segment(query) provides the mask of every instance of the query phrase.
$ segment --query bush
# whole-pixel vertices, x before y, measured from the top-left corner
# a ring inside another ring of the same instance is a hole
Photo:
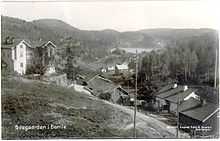
[[[102,99],[109,101],[111,98],[111,94],[107,92],[108,93],[102,93],[98,96],[101,100]]]
[[[32,66],[27,69],[26,73],[29,74],[38,74],[43,75],[46,71],[46,67],[41,65],[34,65],[36,66]]]

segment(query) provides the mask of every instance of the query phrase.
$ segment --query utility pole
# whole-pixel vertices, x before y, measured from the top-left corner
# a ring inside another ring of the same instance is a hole
[[[218,48],[216,45],[216,49],[215,53],[216,51],[215,60],[215,73],[214,84],[214,88],[217,88],[218,83],[217,85],[218,81],[217,83],[218,79],[218,68],[219,64],[218,66],[219,61],[217,60],[219,59],[218,56],[219,51],[218,53]]]
[[[178,96],[177,109],[177,126],[176,130],[177,128],[176,133],[176,138],[180,137],[179,136],[179,106],[180,102],[179,95]]]
[[[137,103],[137,82],[138,68],[138,58],[137,49],[136,52],[136,73],[135,88],[134,103],[134,132],[133,132],[134,134],[134,138],[136,138],[136,117]]]

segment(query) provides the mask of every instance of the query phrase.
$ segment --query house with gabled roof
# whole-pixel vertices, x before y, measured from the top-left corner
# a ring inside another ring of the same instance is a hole
[[[35,59],[37,63],[40,63],[40,65],[45,66],[53,64],[54,56],[56,48],[56,46],[53,42],[49,41],[45,42],[40,40],[41,41],[38,41],[32,42],[33,47],[34,45],[35,50],[35,54],[36,58]]]
[[[30,60],[32,60],[34,49],[30,44],[30,42],[23,40],[16,39],[10,44],[3,44],[1,48],[1,51],[2,59],[6,64],[9,69],[14,71],[18,73],[19,74],[25,74],[27,68],[27,64],[28,65],[32,63]]]
[[[167,110],[171,113],[172,113],[176,114],[177,118],[179,117],[179,121],[180,129],[191,132],[192,136],[199,135],[215,135],[218,131],[219,118],[218,120],[219,113],[219,109],[218,100],[215,103],[211,97],[215,97],[214,92],[208,91],[204,92],[206,93],[207,97],[204,96],[205,94],[201,94],[201,92],[196,86],[188,88],[187,86],[179,86],[176,84],[171,84],[162,88],[156,93],[156,97],[158,104],[158,108],[160,111],[163,110]],[[178,117],[177,115],[178,113],[179,115]],[[204,91],[204,89],[201,90]]]
[[[188,86],[177,86],[177,84],[173,84],[173,86],[171,85],[166,86],[162,88],[156,96],[156,100],[158,104],[158,109],[161,110],[167,110],[172,113],[177,114],[177,108],[178,104],[182,103],[185,100],[189,99],[190,97],[199,98],[195,93],[197,91],[196,89],[188,88]]]
[[[8,70],[13,71],[17,73],[22,75],[27,73],[28,68],[29,68],[38,64],[43,66],[47,66],[52,64],[54,62],[52,62],[55,52],[56,45],[50,41],[46,42],[41,41],[37,42],[31,42],[25,39],[13,39],[12,42],[6,44],[2,44],[1,49],[2,63],[3,61]]]
[[[201,98],[197,95],[196,94],[197,89],[196,91],[196,89],[188,88],[188,89],[177,94],[167,97],[166,99],[169,103],[169,111],[173,113],[177,114],[177,105],[180,104],[185,101],[192,97],[196,99],[200,99]]]
[[[128,63],[125,63],[121,64],[117,64],[115,65],[116,69],[120,72],[125,72],[129,70]]]
[[[87,90],[88,90],[94,95],[98,97],[102,94],[108,93],[109,95],[110,93],[110,98],[109,100],[114,103],[123,104],[127,104],[128,100],[129,100],[129,96],[127,92],[119,85],[114,84],[111,80],[105,78],[99,75],[97,75],[95,76],[87,82],[88,85],[86,86]]]
[[[199,136],[204,135],[204,136],[209,135],[216,135],[216,133],[218,134],[219,117],[219,106],[216,104],[210,102],[205,99],[198,99],[191,97],[180,104],[179,109],[180,112],[179,113],[180,129],[191,132],[193,137],[194,136],[199,135]]]

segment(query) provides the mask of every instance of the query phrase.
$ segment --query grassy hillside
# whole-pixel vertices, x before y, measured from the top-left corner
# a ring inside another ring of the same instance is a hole
[[[7,139],[35,138],[33,139],[42,138],[52,138],[87,137],[103,137],[118,136],[121,134],[115,129],[111,129],[106,126],[107,122],[111,122],[112,121],[107,119],[111,118],[112,113],[116,114],[124,119],[128,118],[128,115],[124,114],[119,111],[115,111],[111,106],[107,105],[102,102],[94,100],[88,96],[63,88],[50,85],[43,84],[38,82],[22,82],[19,80],[9,80],[3,79],[2,82],[2,138]],[[59,125],[65,125],[67,129],[51,130],[41,130],[19,131],[15,130],[15,125],[52,125],[50,124]]]
[[[2,77],[2,135],[3,139],[31,139],[54,138],[88,138],[123,137],[127,138],[132,137],[133,126],[132,121],[133,115],[133,111],[122,106],[112,104],[83,93],[78,93],[71,89],[64,88],[35,81],[18,78],[10,78]],[[138,112],[137,117],[137,133],[138,137],[153,138],[170,138],[175,137],[175,129],[168,129],[167,125],[153,118],[144,115]],[[66,126],[66,128],[38,130],[36,129],[26,130],[16,130],[16,125],[29,126],[43,125],[48,126],[53,125]]]

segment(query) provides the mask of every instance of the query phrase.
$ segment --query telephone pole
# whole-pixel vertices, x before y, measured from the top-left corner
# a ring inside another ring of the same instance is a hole
[[[137,103],[137,82],[138,68],[138,58],[137,49],[136,52],[136,73],[135,88],[134,103],[134,132],[133,132],[134,134],[134,138],[136,138],[136,117]]]
[[[177,126],[176,130],[177,128],[176,133],[176,138],[180,137],[179,136],[179,108],[180,102],[179,95],[178,95],[177,108]]]
[[[218,53],[219,49],[218,51],[218,46],[216,46],[216,50],[215,53],[216,51],[215,60],[215,73],[214,84],[214,88],[217,88],[218,82],[218,77],[219,79],[218,75],[218,71],[219,61],[219,56],[218,58],[219,51]]]

